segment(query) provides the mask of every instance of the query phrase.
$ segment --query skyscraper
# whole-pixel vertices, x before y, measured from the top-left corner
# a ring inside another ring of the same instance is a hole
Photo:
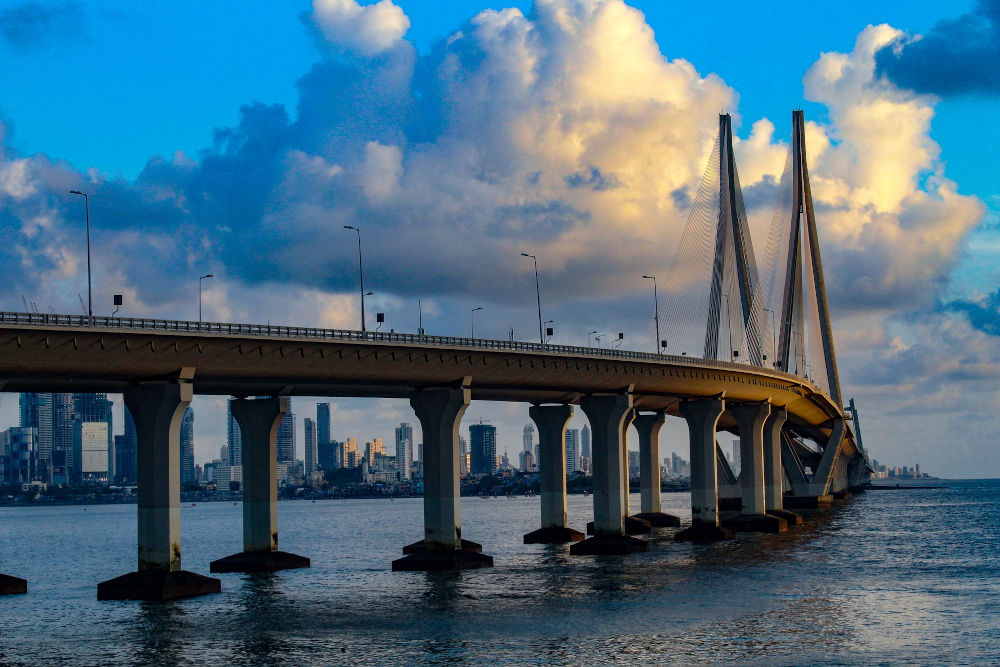
[[[74,415],[73,420],[73,433],[75,438],[77,431],[75,426],[79,423],[106,423],[105,435],[107,441],[103,450],[107,459],[104,465],[103,474],[106,479],[113,479],[115,462],[113,434],[113,423],[112,404],[105,393],[81,393],[72,395],[72,399]],[[79,462],[73,461],[74,468],[82,470]],[[76,443],[74,439],[74,452],[77,452]],[[90,468],[94,468],[97,464],[91,464]],[[101,479],[92,475],[92,479]]]
[[[580,455],[588,459],[592,459],[591,442],[591,431],[588,424],[584,424],[580,434],[580,438],[581,446]]]
[[[34,449],[38,468],[35,473],[40,481],[51,482],[51,455],[53,447],[54,410],[53,393],[21,393],[19,399],[20,419],[19,423],[21,428],[35,428],[35,436]]]
[[[317,403],[317,410],[316,428],[317,440],[317,465],[324,470],[333,470],[336,466],[336,454],[331,435],[331,428],[330,407],[330,403]]]
[[[523,447],[522,451],[532,453],[534,452],[535,440],[535,428],[531,422],[527,422],[523,429]]]
[[[482,423],[469,425],[470,439],[470,466],[469,473],[474,474],[492,474],[496,464],[496,429],[493,425]]]
[[[304,420],[304,473],[307,478],[310,475],[317,469],[318,455],[318,433],[317,424],[313,419],[306,417]]]
[[[279,425],[277,436],[277,460],[280,462],[294,462],[296,453],[295,432],[295,416],[291,409],[291,401],[289,398],[288,407],[288,412],[285,413]]]
[[[232,413],[232,405],[235,399],[230,398],[227,402],[227,435],[228,457],[228,465],[238,467],[242,466],[242,441],[240,429],[238,423]]]
[[[395,447],[396,464],[400,474],[400,478],[406,480],[410,480],[413,461],[413,431],[410,424],[405,422],[395,429],[396,442],[395,440]]]
[[[180,477],[182,485],[186,483],[192,483],[196,482],[194,470],[194,436],[193,432],[194,412],[192,408],[188,407],[185,412],[182,420],[180,434]]]
[[[565,446],[565,470],[567,475],[571,474],[579,469],[580,448],[580,431],[577,429],[566,429],[564,442]]]

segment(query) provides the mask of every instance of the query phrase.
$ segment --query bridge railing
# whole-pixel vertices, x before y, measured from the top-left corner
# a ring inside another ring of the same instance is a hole
[[[229,323],[168,320],[144,318],[6,312],[0,311],[0,325],[19,325],[97,328],[138,331],[158,331],[248,336],[299,338],[338,341],[379,342],[477,349],[533,352],[609,359],[666,362],[673,364],[743,371],[752,369],[803,382],[803,378],[774,369],[747,364],[690,357],[615,349],[544,344],[521,341],[484,339],[374,331],[342,330],[263,324]]]

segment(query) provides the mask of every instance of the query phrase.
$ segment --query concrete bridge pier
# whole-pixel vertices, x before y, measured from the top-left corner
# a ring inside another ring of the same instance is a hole
[[[552,405],[548,406],[532,405],[529,409],[529,415],[535,424],[539,434],[541,497],[541,528],[524,535],[524,544],[559,544],[582,541],[585,537],[583,533],[567,527],[566,507],[565,434],[567,424],[573,413],[573,408],[569,405]]]
[[[393,571],[430,571],[492,567],[493,557],[481,553],[481,545],[461,538],[459,457],[459,433],[460,421],[470,402],[469,378],[465,378],[460,387],[422,389],[411,393],[410,402],[422,427],[424,463],[424,508],[425,536],[422,541],[403,547],[404,557],[392,562]]]
[[[598,554],[624,554],[648,550],[649,546],[647,542],[626,535],[625,522],[628,510],[627,503],[628,477],[626,463],[623,459],[622,450],[624,431],[627,421],[631,417],[633,398],[630,390],[616,395],[585,396],[581,400],[581,407],[590,421],[592,436],[594,502],[594,536],[571,546],[570,553],[575,555]]]
[[[128,387],[124,393],[124,401],[135,422],[137,438],[138,500],[138,570],[98,584],[98,600],[115,600],[130,599],[158,601],[221,592],[220,580],[181,570],[180,491],[180,431],[183,415],[193,396],[191,381],[195,369],[182,369],[180,382],[165,382]]]
[[[679,408],[688,425],[690,446],[692,526],[675,534],[675,540],[702,543],[731,539],[735,536],[731,531],[720,525],[719,514],[718,479],[716,432],[717,423],[726,408],[724,395],[717,398],[682,401]]]
[[[266,572],[310,566],[310,560],[305,557],[278,550],[277,475],[277,433],[282,418],[288,411],[288,398],[274,397],[251,399],[241,398],[232,402],[232,414],[239,425],[242,443],[243,489],[243,551],[214,561],[209,565],[212,573],[232,572]]]
[[[726,527],[734,531],[779,533],[787,530],[787,520],[766,513],[764,457],[764,426],[771,412],[771,406],[768,400],[758,403],[750,403],[735,405],[729,408],[730,414],[737,420],[740,436],[740,447],[741,469],[739,481],[741,491],[742,507],[740,515],[725,522]]]
[[[803,519],[801,515],[784,509],[784,475],[781,458],[782,438],[782,428],[787,418],[787,409],[783,407],[772,406],[770,414],[764,424],[763,437],[763,448],[765,503],[766,513],[786,520],[789,526],[803,524]]]
[[[633,517],[647,521],[653,526],[662,527],[680,527],[680,521],[678,517],[662,512],[661,507],[661,483],[659,455],[659,437],[660,431],[665,422],[665,414],[663,411],[650,414],[637,414],[633,423],[639,435],[640,487],[641,502],[640,513]]]

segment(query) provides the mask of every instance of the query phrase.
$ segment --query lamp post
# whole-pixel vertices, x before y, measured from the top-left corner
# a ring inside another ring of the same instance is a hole
[[[199,278],[199,325],[202,321],[202,285],[204,279],[214,278],[214,274],[205,274]]]
[[[470,317],[471,327],[471,333],[470,338],[475,339],[474,325],[475,319],[475,312],[483,309],[483,307],[478,307],[471,309]]]
[[[643,275],[643,279],[649,279],[653,280],[654,290],[654,318],[656,330],[656,345],[658,353],[662,355],[662,345],[660,335],[658,311],[658,302],[656,278],[655,275]]]
[[[89,198],[88,194],[77,190],[71,190],[69,194],[83,196],[85,201],[86,230],[87,240],[87,263],[88,285],[88,323],[92,324],[93,320],[92,303],[92,283],[91,260],[90,225],[89,224]]]
[[[361,302],[361,331],[366,332],[365,313],[365,296],[364,279],[362,255],[362,246],[360,229],[349,225],[345,225],[344,228],[350,230],[356,231],[358,240],[359,267]]]
[[[547,326],[546,328],[546,335],[550,337],[546,340],[546,344],[551,340],[551,336],[550,331],[551,331]],[[556,322],[553,320],[549,320],[544,322],[545,326],[546,325]]]
[[[590,348],[592,347],[590,337],[593,335],[598,333],[597,329],[592,331],[588,332],[587,333],[587,347]]]
[[[537,258],[533,255],[526,253],[521,253],[522,256],[528,257],[533,260],[536,286],[536,298],[538,310],[539,336],[540,344],[544,345],[544,341],[542,319],[540,307],[540,295],[537,264]]]

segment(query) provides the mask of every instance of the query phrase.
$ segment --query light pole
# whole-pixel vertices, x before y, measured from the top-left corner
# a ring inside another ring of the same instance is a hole
[[[536,296],[538,311],[539,332],[540,340],[540,344],[544,345],[544,341],[542,319],[540,307],[540,295],[537,264],[537,258],[533,255],[526,253],[521,253],[521,255],[532,259],[534,265],[536,288]]]
[[[356,231],[358,240],[359,266],[360,282],[361,304],[361,331],[366,332],[365,313],[365,296],[364,279],[362,255],[362,249],[360,229],[346,224],[343,228]]]
[[[483,309],[483,307],[478,307],[471,309],[470,317],[471,325],[471,333],[470,338],[475,339],[474,327],[475,317],[475,312]]]
[[[597,329],[592,331],[588,332],[587,333],[587,346],[588,348],[592,347],[590,337],[593,335],[598,333]]]
[[[199,325],[202,321],[202,284],[204,279],[214,278],[214,274],[205,274],[199,278]]]
[[[88,194],[77,190],[71,190],[70,193],[84,197],[85,201],[86,228],[87,242],[87,262],[88,284],[88,322],[93,323],[92,300],[92,284],[91,261],[91,248],[90,237],[89,214],[89,198]]]
[[[546,345],[551,339],[550,330],[549,328],[546,328],[546,335],[550,336],[546,341]],[[552,323],[554,323],[554,320],[549,320],[544,322],[545,325]]]
[[[657,351],[662,355],[662,345],[660,335],[658,312],[658,302],[656,278],[655,275],[643,275],[643,279],[652,279],[654,287],[654,318],[656,330],[656,341]]]

